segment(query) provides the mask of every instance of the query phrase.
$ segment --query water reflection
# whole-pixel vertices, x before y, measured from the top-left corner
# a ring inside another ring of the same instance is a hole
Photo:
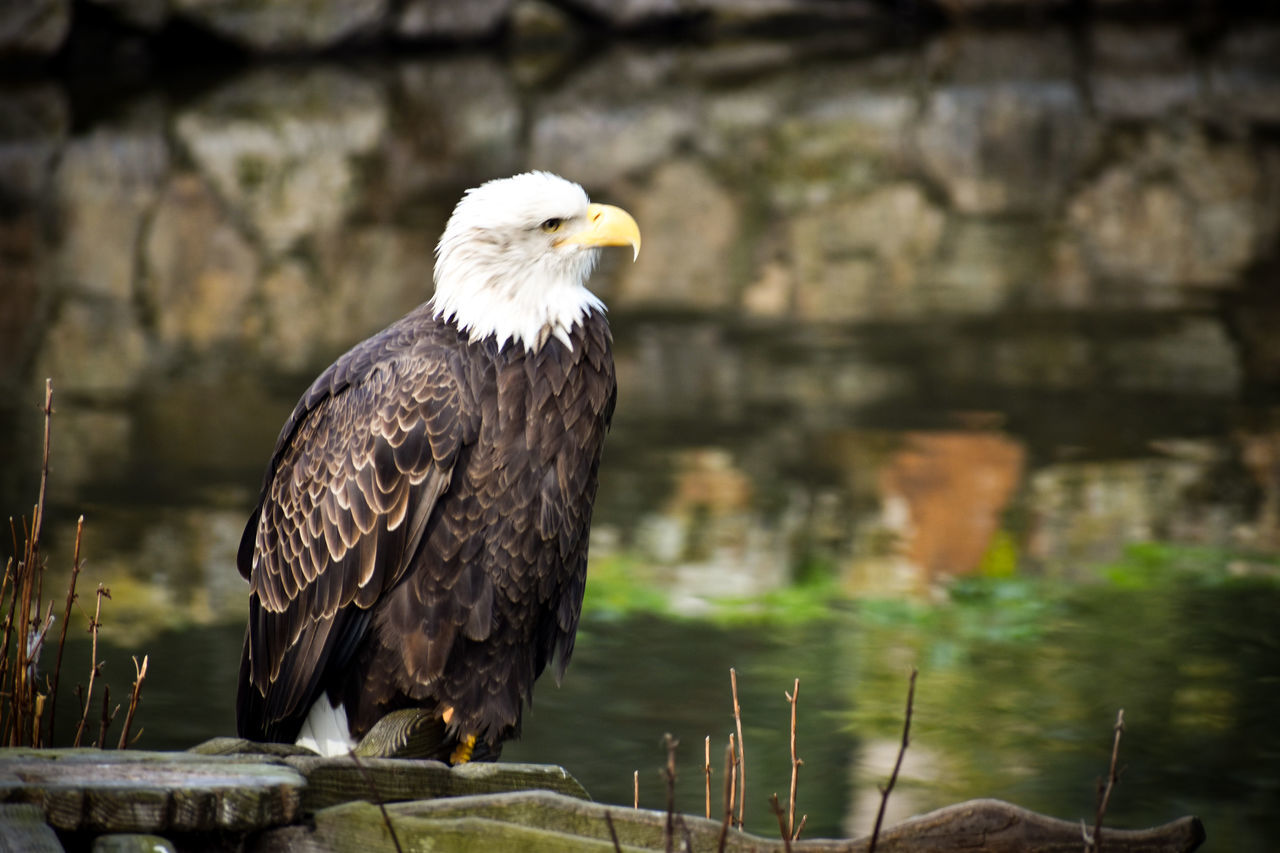
[[[925,668],[918,780],[904,787],[903,808],[990,793],[1066,815],[1087,813],[1113,708],[1131,708],[1136,766],[1151,774],[1118,813],[1146,823],[1194,810],[1221,815],[1213,835],[1237,826],[1217,799],[1224,790],[1255,805],[1276,788],[1275,749],[1262,749],[1276,672],[1273,587],[1092,593],[1099,569],[1148,539],[1206,549],[1239,577],[1272,576],[1280,539],[1278,310],[1280,31],[1262,23],[1195,44],[1179,28],[1099,25],[1085,35],[960,32],[916,48],[854,53],[802,41],[612,46],[569,66],[477,53],[362,64],[270,65],[193,89],[171,83],[76,120],[59,84],[10,86],[0,106],[11,133],[0,146],[0,388],[0,498],[15,513],[35,495],[39,385],[51,375],[58,391],[49,551],[65,566],[75,514],[85,512],[91,574],[114,589],[105,633],[128,650],[155,653],[145,743],[176,746],[227,730],[244,595],[232,554],[276,432],[301,389],[335,354],[428,296],[433,241],[459,192],[487,178],[526,168],[553,168],[637,214],[647,250],[634,267],[611,259],[595,280],[611,308],[622,392],[602,474],[592,551],[595,564],[620,565],[686,615],[714,611],[716,598],[773,593],[816,578],[855,595],[929,597],[953,577],[1019,574],[1085,581],[1084,592],[993,605],[1026,616],[1029,635],[985,649],[948,616],[922,618],[926,627],[872,629],[846,615],[799,629],[749,631],[638,621],[589,623],[564,689],[543,688],[518,755],[567,763],[600,798],[627,800],[630,775],[670,727],[689,745],[724,731],[723,674],[731,664],[748,676],[751,706],[783,719],[782,691],[799,675],[816,718],[805,772],[821,832],[865,831],[865,763],[894,737],[905,668]],[[762,777],[784,778],[785,750],[761,745]],[[164,674],[171,649],[192,665]],[[756,722],[763,743],[780,727]],[[1245,827],[1232,849],[1255,843]]]

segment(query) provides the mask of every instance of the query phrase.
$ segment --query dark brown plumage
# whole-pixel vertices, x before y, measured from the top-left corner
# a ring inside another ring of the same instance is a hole
[[[255,740],[304,743],[330,755],[343,752],[391,710],[421,708],[441,720],[437,758],[474,737],[478,756],[496,757],[503,741],[519,733],[522,711],[541,672],[554,661],[561,676],[572,652],[585,583],[589,530],[602,446],[617,397],[610,336],[602,305],[581,286],[601,245],[640,244],[634,220],[616,208],[589,204],[580,187],[542,172],[486,184],[460,201],[439,248],[436,297],[385,330],[354,347],[321,375],[304,394],[280,434],[237,554],[238,571],[250,582],[249,614],[240,672],[236,722],[241,736]],[[488,225],[496,201],[519,201],[497,225]]]
[[[555,657],[562,675],[573,648],[585,580],[588,535],[601,449],[616,395],[609,331],[602,315],[593,313],[571,331],[572,351],[554,339],[534,354],[511,342],[499,351],[493,338],[469,344],[451,324],[433,319],[427,305],[350,351],[316,380],[295,409],[278,440],[261,498],[246,528],[237,559],[240,573],[253,581],[237,712],[240,735],[255,740],[293,742],[314,700],[324,691],[344,705],[356,737],[392,709],[431,705],[458,709],[449,727],[494,745],[518,733],[522,704],[531,698],[534,680]]]

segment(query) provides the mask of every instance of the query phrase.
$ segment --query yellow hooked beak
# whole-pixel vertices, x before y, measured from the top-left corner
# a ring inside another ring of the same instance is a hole
[[[633,250],[633,262],[638,256],[641,244],[641,236],[637,223],[631,215],[621,208],[609,204],[589,204],[587,215],[587,224],[583,229],[556,242],[556,246],[568,244],[599,247],[604,246],[631,246]]]

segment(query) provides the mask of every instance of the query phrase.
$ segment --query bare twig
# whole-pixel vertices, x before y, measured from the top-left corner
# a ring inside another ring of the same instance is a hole
[[[607,809],[604,814],[605,821],[616,853],[622,853],[622,848],[610,813]]]
[[[786,821],[786,816],[780,805],[776,792],[770,795],[770,806],[778,821],[779,829],[784,845],[784,849],[786,853],[790,853],[791,849],[791,839],[790,830]]]
[[[1104,786],[1099,784],[1100,793],[1092,839],[1086,832],[1085,837],[1085,853],[1100,853],[1102,840],[1101,833],[1103,821],[1113,789],[1119,778],[1119,774],[1117,770],[1118,754],[1121,738],[1124,728],[1124,711],[1122,707],[1118,712],[1114,728],[1113,748],[1110,759],[1108,775]]]
[[[705,785],[705,817],[710,820],[711,806],[711,781],[712,771],[710,761],[710,743],[711,739],[709,735],[705,737],[704,746],[704,763]]]
[[[110,598],[109,589],[99,583],[96,593],[96,600],[95,613],[88,629],[91,635],[91,667],[88,687],[84,697],[81,719],[74,738],[73,746],[79,747],[87,724],[87,718],[92,697],[94,684],[100,667],[97,657],[97,645],[100,622],[100,615],[103,597]]]
[[[397,853],[403,853],[399,840],[384,803],[377,790],[373,780],[353,750],[349,750],[348,754],[366,783],[374,800],[380,811],[385,825],[389,833],[394,847]]]
[[[638,808],[639,782],[639,771],[635,770],[633,773],[633,808]]]
[[[798,839],[799,833],[795,821],[798,774],[799,767],[804,763],[797,756],[796,734],[797,730],[797,706],[799,679],[795,678],[792,693],[784,693],[790,705],[791,712],[790,719],[790,729],[791,773],[789,806],[787,827],[791,840]]]
[[[149,655],[145,655],[140,665],[135,655],[132,659],[135,666],[135,679],[133,685],[132,692],[127,712],[117,749],[125,749],[129,742],[128,737],[140,700],[141,687],[147,673],[149,659]]]
[[[0,693],[11,696],[11,691],[6,690],[11,673],[9,667],[10,659],[9,652],[11,641],[13,620],[16,612],[18,567],[14,557],[9,557],[6,562],[4,577],[0,584],[0,601],[10,602],[5,611],[3,632],[4,636],[3,645],[0,649]],[[17,741],[11,741],[10,737],[12,722],[12,708],[7,709],[0,704],[0,717],[4,724],[0,733],[0,745],[15,745]],[[10,517],[11,534],[14,540],[14,554],[18,554],[16,527],[14,519]]]
[[[106,736],[110,725],[119,709],[118,705],[114,711],[109,712],[109,703],[110,685],[104,683],[103,688],[103,692],[99,736],[94,746],[98,748],[105,748],[106,742]]]
[[[682,813],[676,815],[676,822],[680,829],[683,842],[683,851],[693,851],[693,845],[691,833]]]
[[[664,771],[667,795],[667,811],[664,840],[666,853],[672,853],[674,844],[675,785],[675,763],[676,749],[679,742],[670,733],[666,733],[663,738],[667,753],[667,760]]]
[[[65,642],[73,604],[76,598],[76,583],[81,570],[81,547],[84,519],[83,515],[78,517],[72,564],[59,639],[57,657],[50,685],[50,709],[49,726],[50,738],[54,737],[55,727],[58,687],[63,658]]]
[[[741,718],[736,669],[730,667],[730,676],[737,735],[738,781],[738,808],[737,827],[742,828],[744,824],[743,815],[745,800],[745,748]]]
[[[31,649],[29,640],[33,602],[37,616],[42,608],[39,594],[41,570],[40,537],[43,526],[44,508],[49,466],[53,391],[51,379],[46,379],[42,465],[38,497],[32,513],[32,520],[24,556],[18,567],[18,575],[21,581],[14,590],[21,596],[18,623],[20,640],[17,646],[17,658],[14,673],[14,735],[21,740],[24,732],[31,732],[33,746],[38,739],[39,721],[34,717],[35,705],[35,689],[33,673],[29,663]]]
[[[914,692],[918,671],[913,667],[910,674],[909,685],[902,739],[893,770],[887,785],[881,789],[881,800],[868,849],[868,853],[874,853],[881,828],[889,796],[895,784],[899,774],[905,752],[909,744],[909,734],[913,708]]]
[[[739,760],[737,750],[737,744],[734,733],[729,733],[728,753],[733,760],[728,769],[728,777],[726,781],[726,786],[729,796],[726,806],[731,822],[734,808],[737,800]]]
[[[717,849],[718,853],[724,853],[728,832],[732,818],[732,813],[734,798],[734,780],[736,775],[734,769],[736,760],[734,746],[733,734],[729,734],[729,740],[725,752],[724,793],[724,811]]]
[[[38,548],[43,525],[44,505],[49,467],[51,431],[51,420],[53,412],[52,401],[53,395],[52,380],[47,377],[43,410],[44,414],[44,426],[42,468],[36,509],[33,515],[30,542],[34,548]]]

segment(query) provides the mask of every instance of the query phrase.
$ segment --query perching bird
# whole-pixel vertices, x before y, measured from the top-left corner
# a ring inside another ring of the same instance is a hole
[[[534,681],[551,662],[561,678],[572,653],[584,589],[590,522],[603,440],[615,406],[616,384],[604,304],[584,287],[602,246],[631,246],[638,257],[641,238],[635,220],[620,208],[590,203],[582,187],[547,172],[531,172],[474,187],[459,201],[436,248],[433,298],[341,357],[308,388],[280,433],[259,498],[240,543],[237,568],[250,582],[249,616],[239,678],[237,725],[242,738],[306,745],[325,755],[345,754],[378,720],[394,710],[417,707],[438,723],[439,738],[431,755],[456,762],[497,755],[503,741],[519,734],[523,706],[531,701]]]

